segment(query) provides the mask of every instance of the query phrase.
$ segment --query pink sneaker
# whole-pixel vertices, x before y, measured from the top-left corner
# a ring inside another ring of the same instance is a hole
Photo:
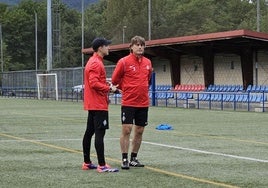
[[[99,173],[106,172],[116,172],[120,171],[116,168],[112,168],[107,164],[104,166],[99,166],[98,164],[97,170]]]
[[[85,163],[85,161],[82,165],[82,170],[88,170],[93,169],[97,169],[97,166],[92,163]]]

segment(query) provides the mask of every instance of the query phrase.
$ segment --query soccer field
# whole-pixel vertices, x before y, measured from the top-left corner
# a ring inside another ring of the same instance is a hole
[[[150,107],[149,114],[149,124],[145,130],[142,145],[138,157],[140,161],[146,165],[144,168],[132,168],[128,171],[120,169],[119,173],[98,173],[94,170],[86,171],[81,170],[81,165],[83,161],[82,150],[82,139],[86,125],[87,112],[83,111],[82,102],[64,102],[45,100],[0,98],[0,173],[1,183],[0,187],[5,188],[17,187],[22,188],[68,187],[125,188],[175,188],[179,187],[186,188],[207,188],[218,187],[235,188],[239,187],[256,188],[268,188],[268,113],[221,111],[174,108],[156,107]],[[105,136],[105,150],[107,163],[114,167],[120,168],[121,156],[119,142],[121,130],[119,105],[110,105],[109,109],[110,127]],[[156,130],[156,126],[160,124],[168,124],[172,126],[173,130],[164,131]],[[94,146],[92,146],[92,156],[93,162],[97,163]]]

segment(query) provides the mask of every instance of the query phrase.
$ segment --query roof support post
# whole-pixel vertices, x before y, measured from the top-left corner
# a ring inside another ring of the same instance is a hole
[[[244,47],[246,48],[242,48],[240,52],[241,65],[242,73],[243,84],[243,88],[246,89],[248,85],[253,85],[253,50],[250,48]]]
[[[205,87],[207,87],[211,84],[214,84],[214,56],[213,49],[210,45],[209,47],[202,47],[202,55],[201,55],[203,60],[204,76],[204,81]]]
[[[168,59],[170,62],[170,67],[171,79],[171,83],[174,88],[176,84],[180,84],[181,80],[180,79],[181,72],[180,65],[180,55],[178,54],[172,54]]]

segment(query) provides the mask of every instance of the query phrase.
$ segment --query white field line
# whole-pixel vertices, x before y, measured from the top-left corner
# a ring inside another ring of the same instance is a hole
[[[188,148],[176,146],[163,144],[151,142],[143,141],[141,142],[147,144],[151,145],[164,147],[171,148],[175,149],[188,151],[193,152],[206,154],[211,155],[215,155],[220,156],[233,158],[237,159],[246,160],[257,162],[268,163],[268,160],[259,159],[255,158],[239,156],[235,155],[220,153],[207,151],[203,150]],[[40,139],[36,140],[0,140],[0,143],[9,142],[26,142],[31,141],[44,142],[67,141],[82,141],[82,139]],[[105,140],[119,140],[119,138],[105,138]]]
[[[212,152],[201,150],[188,148],[175,146],[163,144],[156,143],[143,141],[143,143],[144,143],[152,145],[166,147],[176,149],[188,151],[200,153],[212,155],[222,156],[227,157],[234,158],[238,159],[247,160],[258,162],[268,163],[268,160],[264,160],[255,158],[246,157],[234,155],[221,153]]]

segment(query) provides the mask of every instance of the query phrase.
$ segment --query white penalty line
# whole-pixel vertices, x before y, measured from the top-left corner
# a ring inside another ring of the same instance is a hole
[[[259,162],[268,163],[268,160],[264,160],[255,158],[239,156],[235,155],[227,154],[222,153],[212,152],[201,150],[188,148],[175,146],[163,144],[156,143],[144,141],[142,142],[148,144],[152,145],[165,147],[172,148],[176,149],[189,151],[194,152],[206,154],[213,155],[228,157],[233,158],[239,159],[248,160],[256,162]]]
[[[152,142],[142,141],[142,143],[158,146],[170,148],[182,150],[194,152],[206,154],[210,155],[214,155],[227,157],[239,159],[252,161],[257,162],[268,163],[268,160],[259,159],[255,158],[239,156],[235,155],[227,154],[222,153],[212,152],[201,150],[189,148],[182,147],[169,145],[165,144],[156,143]],[[47,142],[64,141],[82,141],[82,139],[39,139],[37,140],[32,140],[30,141]],[[0,140],[0,142],[17,142],[19,141],[17,140]],[[105,140],[117,140],[120,138],[105,138]],[[30,140],[21,140],[19,142],[27,142]]]

